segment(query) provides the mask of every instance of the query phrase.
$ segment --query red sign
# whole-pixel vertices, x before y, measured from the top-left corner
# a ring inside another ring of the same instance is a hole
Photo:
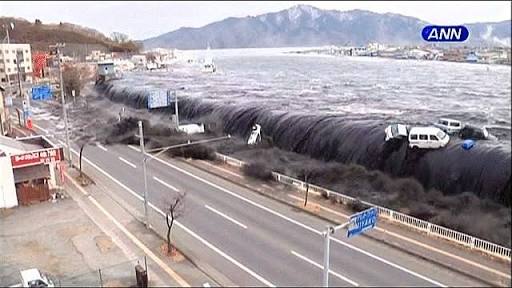
[[[59,162],[64,159],[63,152],[63,148],[61,147],[59,148],[52,148],[30,152],[22,154],[14,155],[11,156],[11,161],[13,168],[16,168],[41,164],[46,164]]]

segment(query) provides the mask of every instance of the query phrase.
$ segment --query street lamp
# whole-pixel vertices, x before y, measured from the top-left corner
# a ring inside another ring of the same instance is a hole
[[[5,72],[7,81],[7,98],[10,104],[11,106],[12,104],[12,95],[10,83],[10,78],[6,65],[6,58],[4,54],[3,59],[4,68]],[[2,25],[5,29],[6,32],[7,44],[10,44],[9,27],[12,31],[14,28],[14,23],[10,22],[9,25],[4,24]],[[10,117],[7,117],[6,122],[7,120],[9,134],[11,131],[11,122]],[[6,105],[5,109],[6,111],[6,115],[9,115],[9,109]]]
[[[67,154],[68,162],[70,166],[72,165],[71,150],[69,138],[67,115],[66,105],[64,95],[64,88],[62,71],[60,53],[61,55],[59,48],[61,48],[65,47],[65,43],[58,43],[55,45],[50,45],[50,49],[55,49],[55,51],[54,51],[57,56],[59,73],[60,81],[60,85],[61,99],[63,110],[63,115],[64,119],[66,140],[67,150]]]
[[[143,133],[143,126],[142,121],[138,121],[139,135],[137,135],[140,139],[140,149],[142,154],[142,158],[144,183],[144,193],[143,197],[144,203],[144,212],[145,224],[146,228],[149,228],[148,209],[148,198],[147,175],[147,170],[146,165],[150,160],[155,158],[167,151],[171,149],[179,148],[198,144],[211,142],[223,140],[231,138],[231,135],[224,136],[215,138],[201,140],[190,142],[190,140],[186,143],[179,144],[168,146],[151,149],[146,152],[145,147]],[[159,151],[159,152],[153,155],[148,155],[148,153],[156,152]],[[148,156],[150,157],[148,160]]]

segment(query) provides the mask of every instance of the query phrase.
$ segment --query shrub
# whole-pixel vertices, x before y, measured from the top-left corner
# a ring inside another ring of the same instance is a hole
[[[369,206],[363,203],[358,199],[355,199],[355,200],[348,203],[347,206],[350,209],[354,212],[357,213],[369,208]]]
[[[203,160],[210,160],[212,161],[216,159],[215,151],[211,148],[203,145],[193,145],[191,146],[184,146],[186,147],[170,150],[169,149],[169,153],[173,156],[188,158]]]
[[[269,181],[272,180],[272,170],[265,163],[261,162],[256,162],[252,163],[249,163],[249,164],[242,167],[242,171],[244,175],[265,181]]]

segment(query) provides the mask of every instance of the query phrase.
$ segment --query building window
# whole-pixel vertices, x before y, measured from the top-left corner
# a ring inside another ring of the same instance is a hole
[[[4,69],[2,68],[0,68],[0,73],[3,73],[4,71]]]
[[[30,52],[27,50],[25,50],[25,53],[28,54]]]
[[[11,72],[11,68],[9,68],[8,67],[7,72]]]
[[[12,50],[12,53],[15,54],[17,52],[14,50]]]
[[[26,62],[30,62],[29,58],[26,58]]]
[[[5,53],[8,54],[10,52],[7,50],[5,50]]]
[[[6,59],[6,61],[5,59],[6,63],[10,63],[10,59]]]

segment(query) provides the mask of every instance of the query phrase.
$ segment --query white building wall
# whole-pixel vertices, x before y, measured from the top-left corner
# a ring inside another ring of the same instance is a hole
[[[10,157],[9,156],[0,157],[0,208],[10,208],[18,206],[18,202],[14,180],[13,170]]]
[[[6,73],[8,73],[11,81],[16,77],[17,73],[16,55],[18,50],[22,51],[23,62],[20,61],[20,68],[24,68],[25,73],[27,73],[27,81],[31,82],[32,78],[29,74],[32,75],[33,71],[32,63],[31,50],[30,44],[0,44],[0,82],[7,83],[7,78]]]

